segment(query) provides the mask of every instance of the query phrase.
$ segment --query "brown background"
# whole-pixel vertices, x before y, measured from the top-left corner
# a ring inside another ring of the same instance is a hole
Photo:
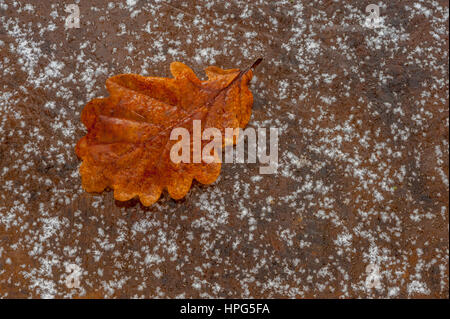
[[[80,29],[64,29],[65,1],[0,1],[0,297],[133,297],[142,298],[202,297],[275,297],[279,298],[356,297],[448,297],[448,128],[448,2],[385,1],[380,11],[384,26],[374,29],[362,26],[368,1],[110,1],[66,1],[79,4],[81,19]],[[280,127],[279,168],[277,175],[259,175],[259,164],[224,164],[220,178],[211,186],[194,185],[187,197],[177,202],[164,195],[156,205],[146,209],[137,201],[115,202],[111,192],[90,195],[82,190],[74,145],[86,133],[80,121],[80,112],[89,99],[106,95],[105,79],[120,72],[169,77],[169,63],[182,60],[203,78],[202,68],[211,65],[246,68],[256,57],[264,57],[251,83],[255,99],[250,127]],[[67,289],[65,265],[76,264],[83,270],[79,289]],[[366,289],[367,265],[380,267],[381,289]]]

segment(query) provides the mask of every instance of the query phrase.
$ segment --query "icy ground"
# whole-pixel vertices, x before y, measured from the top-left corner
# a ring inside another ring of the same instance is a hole
[[[0,0],[0,297],[134,297],[138,298],[209,297],[396,297],[448,297],[449,281],[449,181],[449,144],[448,1],[379,1],[381,24],[377,29],[365,25],[367,1],[233,0],[138,1],[66,1]],[[202,68],[213,64],[225,68],[246,67],[259,57],[265,58],[253,78],[254,108],[250,127],[280,127],[280,161],[277,175],[259,175],[258,164],[224,164],[220,178],[212,186],[194,186],[185,200],[175,202],[166,195],[155,205],[147,209],[134,200],[127,203],[114,202],[111,192],[94,195],[82,191],[74,145],[86,132],[80,121],[80,111],[90,99],[106,95],[105,79],[119,73],[168,76],[170,61],[183,61],[203,77]],[[65,29],[66,4],[77,3],[80,10],[80,28]],[[81,270],[80,288],[67,288],[66,265],[77,264]],[[379,282],[375,287],[367,281],[369,269],[377,269]]]

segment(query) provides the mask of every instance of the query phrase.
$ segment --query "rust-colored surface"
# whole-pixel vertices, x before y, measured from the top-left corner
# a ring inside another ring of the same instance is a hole
[[[90,192],[101,192],[107,187],[114,189],[114,198],[121,201],[126,201],[137,197],[144,206],[150,206],[160,198],[162,191],[166,189],[171,198],[179,200],[186,196],[194,179],[203,184],[212,184],[220,174],[221,160],[216,153],[210,152],[212,163],[208,158],[202,159],[202,149],[210,144],[233,145],[234,139],[227,143],[225,139],[219,143],[212,138],[203,140],[200,135],[208,129],[218,129],[221,135],[225,137],[225,128],[237,129],[245,127],[250,120],[253,97],[248,87],[252,74],[252,68],[242,71],[238,69],[225,70],[212,66],[205,68],[208,81],[201,81],[188,66],[179,62],[172,62],[170,68],[174,78],[145,77],[134,74],[121,74],[108,79],[105,84],[111,96],[90,101],[82,111],[82,121],[89,133],[77,143],[76,152],[83,161],[80,170],[83,188]],[[171,157],[172,149],[180,151],[180,147],[184,147],[189,157],[183,161]],[[200,138],[199,150],[195,149],[192,142],[194,134],[194,121],[198,121]],[[189,135],[188,139],[171,139],[171,132],[175,129],[184,129]]]
[[[338,297],[449,298],[448,159],[448,2],[385,1],[379,10],[384,23],[378,30],[363,26],[368,1],[120,1],[80,1],[80,29],[64,29],[64,20],[68,15],[64,2],[0,0],[0,296],[4,298],[47,297],[133,297],[142,298],[203,297],[265,297],[298,298]],[[125,202],[114,201],[113,191],[94,195],[83,191],[78,167],[82,164],[74,151],[75,145],[87,132],[81,121],[81,109],[93,98],[109,95],[103,83],[111,76],[124,73],[169,77],[168,65],[175,60],[187,64],[200,76],[205,65],[243,69],[260,56],[264,57],[249,86],[255,98],[249,127],[280,127],[279,167],[276,175],[259,175],[259,164],[223,164],[220,177],[211,185],[194,184],[185,198],[176,202],[164,193],[159,201],[147,209],[136,199]],[[65,284],[67,264],[77,264],[81,269],[80,288],[69,289]],[[380,289],[366,287],[367,265],[379,267]]]

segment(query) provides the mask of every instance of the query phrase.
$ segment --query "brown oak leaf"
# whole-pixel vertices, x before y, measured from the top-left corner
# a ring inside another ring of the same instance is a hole
[[[156,202],[165,188],[173,199],[181,199],[187,194],[194,178],[202,184],[209,184],[214,182],[220,174],[221,161],[193,163],[174,163],[170,158],[171,147],[178,141],[169,140],[172,129],[182,127],[192,133],[193,120],[201,120],[201,130],[208,128],[218,128],[222,133],[225,128],[244,128],[250,119],[253,100],[248,84],[252,77],[252,69],[261,62],[259,58],[251,67],[243,71],[236,69],[225,70],[214,66],[205,68],[208,80],[204,81],[199,80],[191,68],[180,62],[171,63],[170,68],[173,78],[147,77],[135,74],[120,74],[107,79],[106,86],[110,97],[93,99],[84,108],[81,115],[82,122],[87,127],[87,134],[76,144],[76,153],[83,161],[80,168],[83,188],[89,192],[101,192],[108,187],[114,189],[114,198],[122,202],[138,196],[143,205],[148,206]],[[202,141],[202,145],[208,141]]]

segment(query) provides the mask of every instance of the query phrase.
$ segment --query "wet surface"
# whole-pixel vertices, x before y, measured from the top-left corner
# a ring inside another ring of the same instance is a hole
[[[80,10],[80,28],[64,29],[66,16],[64,1],[0,1],[0,296],[6,298],[29,297],[75,297],[166,298],[181,297],[328,298],[337,297],[448,298],[448,265],[449,241],[448,218],[448,2],[390,1],[380,5],[381,24],[376,28],[365,25],[367,1],[167,1],[77,2]],[[192,67],[198,76],[204,77],[203,68],[210,65],[243,69],[259,57],[264,58],[251,83],[254,102],[250,128],[279,127],[279,165],[277,175],[259,175],[260,164],[224,164],[219,179],[209,187],[195,183],[186,198],[175,202],[166,194],[154,205],[146,209],[136,199],[126,202],[115,201],[112,192],[89,194],[82,189],[74,146],[85,133],[79,114],[88,100],[106,95],[105,79],[122,72],[169,77],[169,62],[180,61]],[[79,289],[66,287],[66,266],[74,263],[81,269]],[[380,283],[371,288],[369,269],[376,269]]]

